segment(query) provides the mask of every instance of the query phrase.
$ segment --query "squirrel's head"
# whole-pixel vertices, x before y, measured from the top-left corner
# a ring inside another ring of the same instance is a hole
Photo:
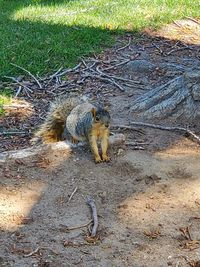
[[[107,107],[103,108],[99,107],[98,108],[94,107],[91,110],[91,111],[94,121],[94,123],[103,125],[107,128],[109,127],[110,123],[110,115],[108,110]]]

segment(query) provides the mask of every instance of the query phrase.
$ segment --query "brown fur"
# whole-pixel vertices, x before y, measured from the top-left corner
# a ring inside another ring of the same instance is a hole
[[[79,104],[79,103],[78,99],[74,98],[68,98],[63,100],[59,99],[55,102],[51,104],[49,111],[46,118],[44,122],[40,127],[38,131],[34,134],[34,136],[32,140],[31,139],[32,143],[36,143],[40,141],[44,143],[49,143],[56,142],[62,140],[62,135],[64,130],[66,119],[69,114],[74,107]]]

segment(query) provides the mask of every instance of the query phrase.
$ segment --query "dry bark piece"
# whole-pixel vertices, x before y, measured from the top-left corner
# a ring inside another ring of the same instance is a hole
[[[147,119],[158,118],[160,119],[169,117],[175,119],[181,117],[185,119],[194,119],[200,116],[200,70],[194,70],[190,72],[187,72],[180,76],[175,78],[164,84],[155,88],[133,101],[131,105],[130,112],[131,117],[138,118]]]

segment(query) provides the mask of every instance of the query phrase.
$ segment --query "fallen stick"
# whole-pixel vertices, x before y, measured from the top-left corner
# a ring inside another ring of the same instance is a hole
[[[78,69],[82,64],[82,62],[81,62],[73,68],[64,70],[64,71],[54,76],[55,77],[60,77],[70,72],[72,72]]]
[[[131,148],[133,149],[131,150],[145,150],[145,148],[140,146],[136,146]]]
[[[142,143],[128,142],[123,143],[126,145],[124,146],[130,146],[132,150],[145,150],[145,148],[141,145],[147,145],[147,143]]]
[[[194,22],[199,25],[200,25],[200,22],[195,19],[191,17],[185,17],[188,19]]]
[[[124,142],[125,146],[130,146],[132,150],[144,150],[146,149],[142,146],[139,146],[139,144],[133,144],[130,142],[126,143],[125,144]]]
[[[88,227],[93,221],[94,220],[90,220],[89,222],[85,224],[72,227],[69,227],[65,225],[63,225],[61,226],[66,228],[66,231],[70,231],[80,229],[86,227]]]
[[[97,235],[98,223],[98,219],[96,206],[94,200],[93,201],[92,197],[88,196],[86,202],[90,207],[92,211],[93,222],[93,226],[91,232],[91,237],[95,237]]]
[[[166,53],[167,57],[168,56],[174,52],[181,51],[182,50],[189,49],[191,49],[187,46],[183,47],[179,47],[175,49],[173,49]]]
[[[68,204],[71,200],[73,196],[76,192],[78,188],[76,187],[70,196],[68,202],[67,202]]]
[[[22,86],[20,85],[15,95],[16,98],[20,93],[22,89]]]
[[[120,91],[124,92],[125,90],[124,88],[112,79],[110,79],[105,77],[99,76],[101,75],[96,75],[87,73],[87,75],[86,73],[83,77],[87,78],[87,77],[99,79],[100,80],[109,82],[114,85],[120,89]]]
[[[28,87],[22,83],[18,81],[18,80],[13,77],[8,76],[4,76],[5,78],[13,80],[15,82],[21,86],[28,91],[32,93],[34,92]]]
[[[118,129],[116,128],[120,129],[124,129],[133,130],[143,134],[145,133],[141,130],[139,130],[134,127],[127,125],[112,125],[111,128],[114,129]]]
[[[4,132],[0,132],[0,136],[5,135],[17,135],[30,134],[28,132],[22,131],[2,131]]]
[[[178,23],[178,22],[173,20],[173,23],[180,28],[182,28],[182,25]]]
[[[37,253],[38,253],[41,248],[42,247],[39,247],[37,248],[33,251],[28,254],[27,254],[22,257],[29,257]]]
[[[50,76],[50,80],[51,79],[57,76],[59,73],[63,68],[64,67],[62,67],[58,69],[55,73]]]
[[[29,105],[25,104],[16,104],[12,105],[13,104],[9,105],[3,105],[3,108],[8,109],[16,109],[23,108],[32,110],[32,109]]]
[[[61,85],[62,84],[61,80],[59,76],[54,77],[56,78],[56,84]]]
[[[185,134],[186,133],[190,136],[194,138],[197,142],[198,143],[200,144],[200,137],[199,137],[194,133],[190,130],[186,128],[182,127],[175,127],[177,126],[173,127],[165,126],[153,124],[140,122],[130,122],[131,125],[138,126],[148,127],[156,129],[171,131],[181,132]]]
[[[126,144],[124,145],[131,146],[131,149],[134,150],[145,150],[145,148],[141,146],[129,144],[124,143]]]
[[[157,44],[153,43],[151,44],[161,53],[159,54],[163,54],[163,51]]]
[[[31,72],[20,66],[16,64],[12,63],[9,63],[12,65],[24,71],[30,75],[36,82],[38,85],[41,90],[42,88],[42,86],[38,80]]]
[[[104,73],[101,69],[100,71],[100,67],[98,65],[96,69],[97,71],[97,72],[103,76],[107,77],[107,78],[119,80],[132,83],[138,83],[136,84],[140,83],[141,83],[141,82],[128,79],[122,77],[114,76],[116,75],[111,75]]]
[[[100,61],[95,61],[94,63],[89,66],[88,66],[84,60],[82,58],[82,62],[85,67],[85,68],[81,70],[83,72],[87,70],[92,70],[92,68]]]
[[[33,251],[28,254],[23,255],[23,257],[29,257],[35,255],[37,253],[41,250],[48,250],[52,251],[55,255],[57,255],[59,254],[52,249],[47,247],[39,247],[37,248]]]
[[[124,60],[124,61],[109,67],[105,68],[104,69],[104,70],[108,70],[117,68],[118,67],[126,64],[132,60],[133,59],[126,59],[128,60]]]
[[[120,48],[119,48],[116,50],[117,52],[122,50],[126,48],[130,45],[132,38],[130,36],[129,39],[128,43],[124,46]]]

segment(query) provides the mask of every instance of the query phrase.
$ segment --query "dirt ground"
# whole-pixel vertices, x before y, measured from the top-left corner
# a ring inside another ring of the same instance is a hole
[[[109,150],[112,161],[108,163],[95,164],[87,146],[79,146],[74,148],[72,153],[56,152],[39,156],[13,160],[9,159],[4,163],[0,163],[0,266],[24,267],[29,266],[43,266],[117,267],[127,266],[134,267],[196,267],[200,266],[200,148],[198,144],[177,133],[141,128],[131,130],[116,130],[125,134],[126,138],[126,144],[116,145]],[[128,124],[128,108],[131,104],[131,100],[142,94],[144,89],[130,89],[125,92],[119,92],[111,87],[98,92],[90,90],[91,83],[87,82],[84,89],[85,93],[103,100],[109,104],[113,124]],[[172,63],[178,62],[189,68],[193,64],[200,63],[197,55],[198,49],[180,50],[167,57],[163,57],[155,46],[151,46],[153,37],[145,38],[120,51],[119,57],[123,54],[130,55],[136,53],[140,47],[141,57],[147,55],[150,60],[155,63],[167,62]],[[92,196],[96,204],[99,222],[98,237],[94,243],[88,242],[89,228],[89,223],[91,219],[91,211],[86,202],[86,196]],[[146,90],[171,78],[159,69],[154,73],[149,73],[145,76],[141,73],[134,74],[139,79],[147,80]],[[22,144],[23,136],[12,140],[6,137],[2,141],[4,149],[28,147],[29,135]],[[161,48],[170,51],[169,42],[174,45],[177,41],[153,39]],[[10,115],[3,119],[3,129],[9,129],[12,119]],[[114,50],[109,50],[102,57],[115,57]],[[127,69],[121,68],[117,73],[126,78]],[[27,119],[23,125],[33,124],[32,119]],[[192,128],[198,133],[199,121]],[[179,122],[175,125],[187,125],[187,122]],[[126,43],[130,36],[129,34],[122,42]],[[15,120],[17,127],[21,122]],[[118,47],[123,46],[120,40]],[[129,144],[134,141],[137,145]]]

